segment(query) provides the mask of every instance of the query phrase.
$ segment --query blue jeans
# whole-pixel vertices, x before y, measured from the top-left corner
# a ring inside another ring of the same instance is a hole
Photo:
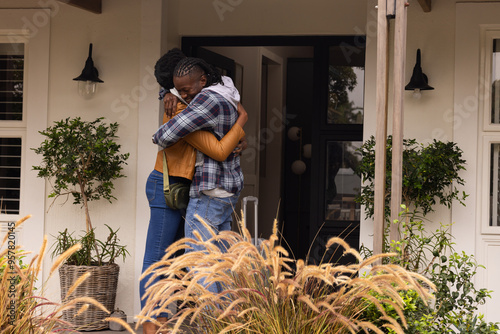
[[[149,176],[146,185],[146,195],[149,202],[150,210],[150,218],[145,249],[142,271],[143,272],[151,265],[161,260],[165,254],[165,250],[174,242],[182,237],[183,228],[182,220],[183,212],[169,208],[166,204],[163,191],[163,174],[153,169]],[[140,286],[141,308],[144,308],[147,300],[142,299],[146,291],[146,285],[151,275],[149,275],[140,281]],[[169,181],[171,184],[177,182],[183,178],[170,176]],[[147,286],[149,287],[161,278],[157,278]],[[160,317],[167,317],[167,314],[161,314]]]
[[[196,239],[193,233],[195,230],[199,232],[203,240],[207,240],[211,238],[210,230],[217,235],[222,231],[231,231],[232,215],[239,197],[239,193],[230,197],[224,198],[212,197],[202,194],[196,198],[191,197],[187,208],[185,224],[185,237]],[[222,288],[219,283],[208,286],[207,290],[216,293],[221,292]],[[189,244],[194,249],[186,249],[186,252],[197,251],[203,251],[205,250],[201,245]],[[223,242],[216,243],[223,253],[227,248]],[[209,225],[209,230],[195,215],[197,214]],[[200,281],[200,284],[204,285],[204,283]]]

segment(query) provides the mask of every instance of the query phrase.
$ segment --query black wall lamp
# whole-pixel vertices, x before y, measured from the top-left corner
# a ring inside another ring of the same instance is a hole
[[[405,90],[414,90],[413,97],[417,99],[421,97],[421,90],[433,90],[435,89],[428,84],[428,79],[426,75],[422,72],[421,63],[421,53],[420,49],[417,49],[416,63],[414,67],[412,76],[409,83],[405,86]]]
[[[97,90],[97,83],[104,83],[98,76],[98,70],[94,67],[94,63],[92,59],[92,42],[89,46],[89,54],[87,59],[85,63],[85,67],[84,68],[79,76],[72,80],[78,81],[78,91],[80,95],[87,99],[91,98],[95,94]]]

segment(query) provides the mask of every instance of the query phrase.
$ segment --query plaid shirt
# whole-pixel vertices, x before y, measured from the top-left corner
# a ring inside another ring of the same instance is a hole
[[[199,130],[207,130],[212,132],[219,140],[229,131],[236,121],[238,117],[236,109],[224,98],[220,94],[207,90],[203,90],[191,102],[186,109],[161,126],[153,136],[153,142],[162,147],[167,147],[173,145],[180,139],[192,132]],[[231,153],[225,161],[219,162],[203,154],[203,160],[202,165],[197,162],[190,192],[190,197],[199,197],[200,191],[221,188],[231,193],[238,193],[243,187],[243,175],[240,166],[240,158]]]

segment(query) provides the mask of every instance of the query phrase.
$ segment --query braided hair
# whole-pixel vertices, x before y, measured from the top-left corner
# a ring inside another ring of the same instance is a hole
[[[185,54],[178,48],[173,48],[161,57],[156,63],[154,69],[154,74],[158,83],[160,84],[160,86],[168,90],[174,87],[173,78],[174,70],[176,66],[182,59],[186,58]]]
[[[211,86],[217,84],[223,84],[220,72],[214,67],[202,59],[198,58],[191,57],[187,57],[179,61],[179,62],[175,68],[174,73],[174,77],[181,77],[198,73],[206,76],[207,82],[206,86]]]

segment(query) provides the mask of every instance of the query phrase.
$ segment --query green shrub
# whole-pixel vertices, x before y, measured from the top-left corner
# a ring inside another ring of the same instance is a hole
[[[404,333],[426,333],[430,334],[447,333],[479,333],[496,333],[499,329],[498,323],[487,323],[481,314],[478,314],[478,307],[486,302],[486,298],[490,298],[490,291],[483,288],[477,289],[474,285],[474,277],[479,269],[484,267],[478,264],[473,256],[454,251],[452,237],[449,231],[450,226],[442,226],[435,231],[430,233],[425,231],[422,221],[412,222],[394,222],[400,225],[401,241],[391,243],[389,247],[395,251],[397,255],[383,260],[387,263],[394,263],[414,272],[417,272],[427,277],[435,286],[434,301],[430,306],[415,298],[415,293],[410,291],[404,291],[402,297],[405,302],[403,310],[408,326]],[[368,320],[373,321],[382,314],[371,306],[363,313]],[[371,252],[362,246],[362,256],[369,256]],[[389,307],[386,311],[391,311]]]
[[[404,205],[412,208],[412,213],[415,218],[417,214],[425,215],[434,210],[434,206],[437,202],[450,208],[454,200],[462,204],[468,195],[464,192],[460,192],[456,185],[464,185],[464,180],[460,177],[459,172],[464,169],[465,162],[462,158],[462,150],[453,142],[434,141],[426,146],[418,143],[415,139],[403,139],[403,173],[402,200]],[[361,193],[355,200],[359,203],[365,205],[367,218],[373,217],[374,211],[375,153],[375,140],[373,136],[359,148],[362,158],[357,170],[364,180]],[[385,217],[388,218],[390,214],[392,162],[392,137],[388,136],[386,147],[386,183],[385,206]]]

